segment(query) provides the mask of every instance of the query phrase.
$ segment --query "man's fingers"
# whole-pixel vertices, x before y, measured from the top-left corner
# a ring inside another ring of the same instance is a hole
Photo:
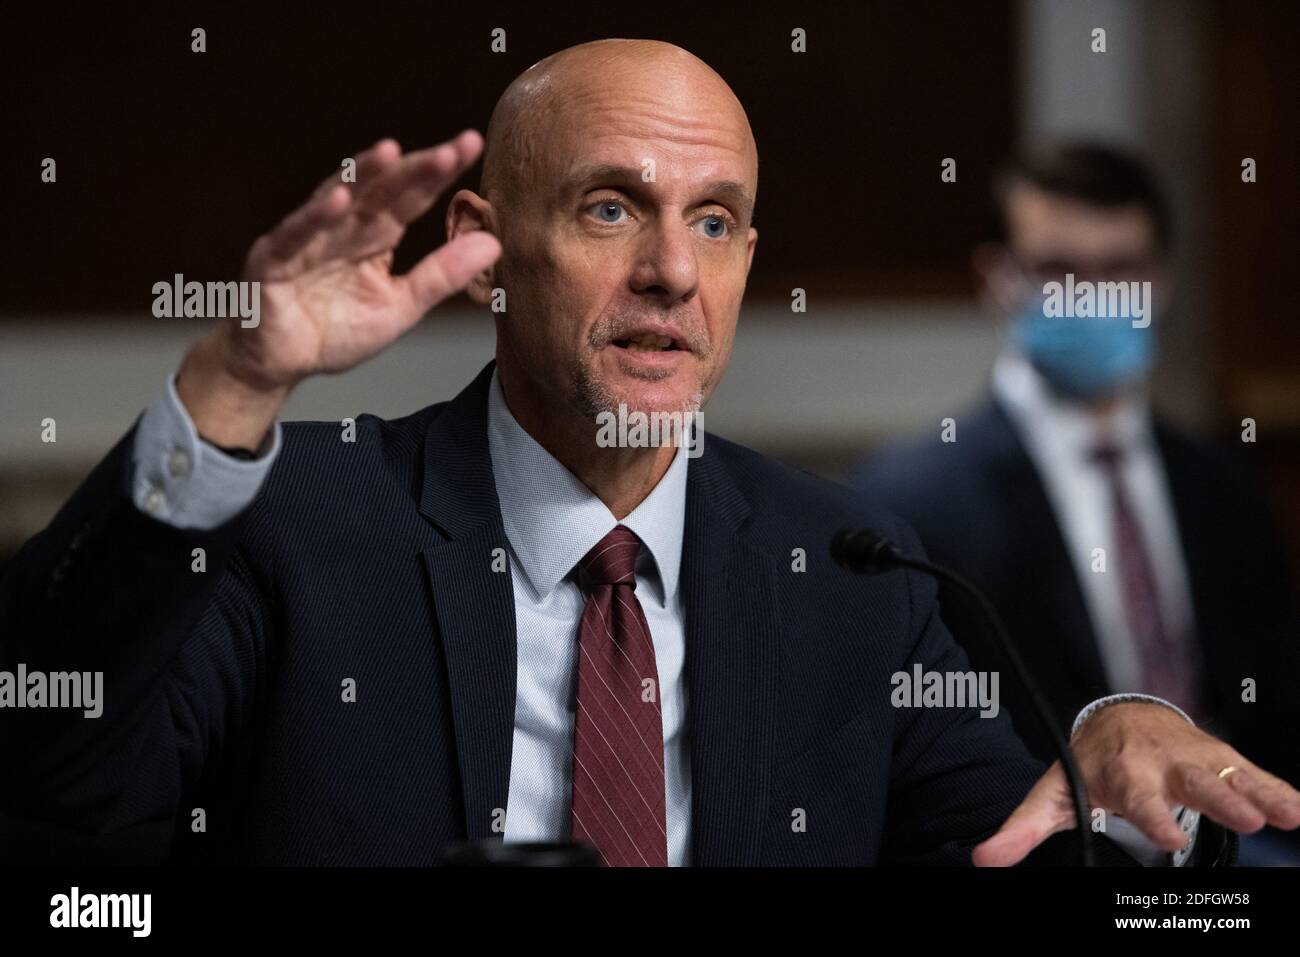
[[[336,185],[343,185],[351,192],[355,193],[366,188],[374,178],[395,165],[401,158],[401,147],[395,140],[386,137],[378,141],[369,148],[356,156],[355,177],[346,182],[342,178],[343,167],[341,163],[337,169],[320,183],[313,192],[311,198],[315,199],[327,193]]]
[[[1279,829],[1290,830],[1300,826],[1300,792],[1279,778],[1252,767],[1235,772],[1221,780],[1235,793],[1245,798],[1265,817],[1268,824]]]
[[[996,834],[973,849],[972,860],[975,866],[1014,866],[1051,835],[1074,826],[1075,814],[1064,773],[1058,761],[1041,778]]]
[[[972,852],[972,863],[977,867],[1009,867],[1017,864],[1054,832],[1038,824],[1022,821],[1014,823],[1010,819],[991,837],[974,848]]]
[[[311,240],[323,230],[341,220],[351,202],[350,194],[344,186],[336,183],[333,189],[315,198],[288,216],[270,233],[256,242],[249,254],[249,269],[260,275],[272,274],[278,266],[285,265],[303,250]]]
[[[1170,803],[1179,803],[1199,811],[1222,825],[1236,831],[1253,832],[1264,825],[1265,817],[1250,800],[1234,791],[1226,779],[1220,778],[1216,773],[1196,764],[1182,763],[1171,770],[1168,783]]]
[[[494,263],[502,251],[499,241],[489,233],[479,230],[457,236],[422,260],[400,280],[406,285],[415,313],[413,321],[439,302],[464,288],[476,274]]]
[[[1300,791],[1291,783],[1267,771],[1243,756],[1239,756],[1234,763],[1243,770],[1249,772],[1252,777],[1271,786],[1280,786],[1286,789],[1288,793],[1300,798]],[[1225,777],[1230,782],[1238,775],[1234,773]]]
[[[372,219],[386,213],[404,225],[419,217],[434,203],[441,192],[479,157],[483,144],[482,138],[476,131],[467,130],[458,136],[433,148],[408,153],[400,162],[377,177],[360,193],[355,209],[356,215],[363,219]]]
[[[344,182],[340,171],[332,174],[321,182],[304,204],[286,217],[270,232],[255,243],[248,256],[249,272],[259,275],[272,275],[286,271],[293,272],[291,261],[322,231],[337,224],[354,204],[355,192],[400,160],[400,147],[394,140],[385,138],[358,156],[355,182]]]
[[[1122,807],[1116,809],[1115,813],[1127,820],[1136,827],[1157,846],[1171,852],[1179,850],[1186,845],[1187,838],[1176,821],[1169,801],[1157,786],[1146,790],[1136,791],[1125,799]]]
[[[406,225],[423,216],[436,201],[441,193],[473,163],[473,159],[466,160],[464,153],[453,146],[445,144],[430,152],[424,162],[426,171],[422,172],[418,166],[405,187],[394,195],[389,206],[390,213],[399,223]]]
[[[294,261],[318,235],[333,229],[329,242],[311,258],[362,258],[396,245],[405,225],[427,212],[443,189],[480,156],[483,146],[482,136],[469,129],[443,144],[402,156],[398,143],[385,138],[358,156],[355,182],[344,183],[337,173],[324,180],[306,203],[254,244],[248,258],[249,273],[281,279],[308,266]]]

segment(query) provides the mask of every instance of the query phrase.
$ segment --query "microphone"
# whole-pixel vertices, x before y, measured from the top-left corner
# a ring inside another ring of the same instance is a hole
[[[500,839],[488,839],[465,841],[443,848],[435,860],[435,866],[448,867],[600,867],[601,859],[595,848],[585,843],[571,842],[548,842],[508,843]]]
[[[965,578],[942,566],[907,556],[890,540],[869,529],[844,528],[835,534],[830,545],[831,556],[837,564],[856,574],[874,574],[901,567],[920,571],[953,586],[975,605],[985,629],[995,637],[1012,666],[1014,673],[1028,695],[1039,720],[1050,736],[1069,783],[1077,818],[1081,844],[1081,862],[1084,867],[1094,866],[1094,859],[1087,800],[1081,774],[1062,732],[988,598]]]

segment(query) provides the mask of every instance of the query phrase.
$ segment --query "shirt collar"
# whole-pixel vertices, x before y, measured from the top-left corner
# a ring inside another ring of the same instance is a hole
[[[1111,444],[1126,452],[1138,452],[1148,447],[1152,435],[1149,406],[1143,394],[1123,397],[1104,423],[1091,414],[1085,405],[1057,394],[1027,359],[1015,349],[1008,349],[999,356],[994,366],[992,383],[994,392],[1021,431],[1028,433],[1038,444],[1070,451],[1074,456],[1086,457],[1093,447],[1103,443]]]
[[[677,594],[684,530],[688,457],[680,447],[667,471],[652,491],[621,523],[601,500],[523,429],[508,409],[494,369],[488,397],[488,428],[489,450],[506,535],[519,567],[539,600],[557,587],[594,545],[619,524],[630,528],[644,545],[650,559],[649,567],[657,569],[657,599],[663,607]]]

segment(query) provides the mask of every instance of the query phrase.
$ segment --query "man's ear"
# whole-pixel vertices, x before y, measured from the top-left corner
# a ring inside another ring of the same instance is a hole
[[[451,198],[446,215],[446,228],[449,241],[463,234],[478,230],[487,231],[501,240],[496,228],[494,210],[491,203],[471,190],[461,189]],[[495,283],[495,262],[472,278],[465,291],[474,302],[485,305],[490,303]]]
[[[751,268],[758,235],[756,228],[750,227],[748,232],[747,243],[747,252],[746,275],[747,277]]]

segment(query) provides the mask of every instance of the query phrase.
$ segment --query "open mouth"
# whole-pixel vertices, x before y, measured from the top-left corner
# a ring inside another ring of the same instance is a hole
[[[652,333],[641,333],[627,337],[612,340],[614,346],[634,352],[655,352],[684,351],[673,337]]]

